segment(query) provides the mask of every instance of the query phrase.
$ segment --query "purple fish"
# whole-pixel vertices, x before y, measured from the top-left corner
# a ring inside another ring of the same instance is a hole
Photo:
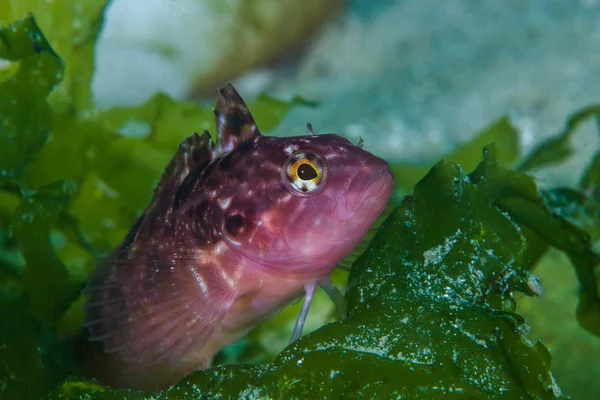
[[[192,371],[209,367],[215,354],[229,344],[245,335],[260,322],[272,316],[293,300],[305,293],[305,299],[291,341],[299,337],[317,286],[321,286],[335,302],[342,317],[345,313],[344,298],[329,279],[332,269],[361,242],[388,202],[394,183],[388,164],[342,136],[331,134],[279,138],[261,135],[248,109],[232,85],[220,89],[215,111],[219,143],[214,143],[208,133],[192,135],[183,142],[161,178],[150,205],[115,252],[88,280],[85,325],[91,330],[91,340],[104,341],[107,365],[101,379],[110,386],[149,390],[167,388]]]

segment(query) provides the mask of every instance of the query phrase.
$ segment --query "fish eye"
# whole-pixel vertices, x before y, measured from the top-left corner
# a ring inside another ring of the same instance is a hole
[[[294,153],[286,160],[285,169],[285,176],[287,184],[291,187],[293,193],[301,195],[307,195],[315,193],[324,186],[324,179],[326,174],[325,161],[317,154],[310,151],[299,151]]]
[[[297,165],[292,166],[292,171],[296,171],[298,178],[304,181],[313,181],[319,177],[319,173],[313,164],[305,160],[300,160],[295,163],[299,165],[295,166]]]

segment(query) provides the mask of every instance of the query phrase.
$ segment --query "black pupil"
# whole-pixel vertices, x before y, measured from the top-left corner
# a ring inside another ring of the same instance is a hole
[[[317,178],[318,174],[314,167],[306,163],[302,163],[298,168],[297,173],[298,171],[298,176],[301,180],[308,181],[312,180],[316,178]]]

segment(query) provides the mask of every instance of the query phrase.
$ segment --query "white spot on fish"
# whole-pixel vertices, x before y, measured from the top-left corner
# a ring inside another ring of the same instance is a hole
[[[262,226],[263,222],[265,226],[269,230],[274,228],[273,224],[272,224],[275,218],[275,216],[273,212],[265,212],[262,216],[261,220],[259,221]]]
[[[281,204],[289,202],[292,199],[293,195],[289,193],[284,196],[278,199],[278,204]]]
[[[220,268],[219,270],[221,277],[226,284],[231,289],[235,288],[237,281],[237,279],[235,279],[235,273],[233,277],[229,275],[225,268]]]
[[[219,198],[217,201],[217,202],[222,210],[227,210],[231,204],[232,198],[232,196],[225,198]]]
[[[311,181],[303,181],[303,185],[307,192],[308,191],[312,191],[316,189],[317,188],[317,184],[315,182]]]
[[[232,151],[234,147],[234,145],[232,141],[229,141],[225,143],[224,142],[224,146],[221,146],[221,150],[223,153],[227,153]]]
[[[226,115],[224,113],[220,113],[222,114],[219,114],[219,126],[224,126],[226,123]]]
[[[214,253],[215,255],[219,255],[225,251],[226,249],[225,243],[221,242],[216,245],[215,245],[214,249]]]
[[[230,289],[234,289],[241,277],[241,272],[242,268],[239,268],[239,264],[237,267],[229,268],[222,268],[218,270],[221,276],[227,285]]]
[[[298,147],[299,146],[290,144],[284,148],[284,152],[288,155],[292,154],[294,151],[298,150]]]
[[[208,286],[205,281],[201,274],[199,273],[195,267],[196,266],[191,266],[190,268],[190,272],[191,272],[198,286],[201,290],[203,294],[207,294],[209,289]]]

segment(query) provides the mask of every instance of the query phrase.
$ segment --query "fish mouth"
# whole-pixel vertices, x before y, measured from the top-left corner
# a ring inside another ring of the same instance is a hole
[[[388,201],[392,191],[394,183],[394,178],[387,163],[383,159],[374,156],[366,161],[357,173],[352,179],[348,187],[346,202],[341,204],[338,208],[338,219],[345,221],[354,217],[363,204],[372,204],[377,206],[379,212],[384,208]]]

